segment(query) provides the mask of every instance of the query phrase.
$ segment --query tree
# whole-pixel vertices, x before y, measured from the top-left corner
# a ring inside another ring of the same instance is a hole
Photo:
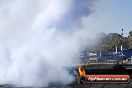
[[[129,36],[132,36],[132,31],[130,31],[129,34]]]
[[[101,32],[97,34],[95,38],[96,43],[95,48],[94,50],[98,51],[99,50],[104,50],[104,46],[106,45],[102,45],[106,43],[104,43],[105,41],[105,39],[107,35],[105,34],[107,33]]]
[[[132,31],[129,32],[128,41],[128,45],[129,45],[128,49],[132,49]]]
[[[117,33],[108,33],[107,35],[104,33],[99,33],[97,38],[100,38],[100,40],[98,43],[97,41],[96,50],[115,50],[117,46],[119,50],[120,48],[121,50],[121,45],[123,45],[123,49],[128,49],[129,45],[128,44],[128,38],[127,37],[123,37],[123,36]]]
[[[116,46],[117,47],[119,51],[121,49],[121,45],[123,45],[123,50],[126,49],[132,49],[132,30],[131,32],[130,30],[129,35],[128,37],[124,37],[121,35],[117,33],[109,33],[107,34],[103,32],[97,34],[94,41],[96,41],[96,44],[92,47],[91,48],[92,51],[109,50],[116,50]]]

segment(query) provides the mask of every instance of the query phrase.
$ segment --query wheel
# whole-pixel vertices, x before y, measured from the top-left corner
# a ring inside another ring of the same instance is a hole
[[[86,80],[84,76],[79,76],[77,79],[77,83],[80,84],[84,84]]]

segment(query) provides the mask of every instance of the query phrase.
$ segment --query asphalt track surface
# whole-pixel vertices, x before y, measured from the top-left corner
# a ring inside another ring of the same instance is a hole
[[[9,85],[1,85],[0,88],[132,88],[132,83],[128,84],[89,84],[77,85],[79,84],[73,85],[75,84],[67,85],[58,86],[46,87],[17,87]]]
[[[84,84],[80,84],[74,83],[67,85],[61,85],[46,87],[16,87],[13,85],[6,84],[4,85],[0,85],[0,88],[132,88],[132,82],[128,83],[123,83],[125,84],[121,83],[120,84],[118,83],[100,83],[96,84],[98,83],[94,84],[96,83],[92,84],[94,83]],[[112,65],[91,65],[90,64],[89,69],[107,69],[105,68],[110,69],[114,66]],[[131,76],[132,78],[132,73]]]

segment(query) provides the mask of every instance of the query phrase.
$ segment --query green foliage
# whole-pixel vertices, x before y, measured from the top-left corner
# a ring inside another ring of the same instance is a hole
[[[132,36],[132,31],[130,31],[129,34],[129,36]]]
[[[130,30],[129,35],[128,37],[124,37],[121,35],[117,33],[109,33],[107,34],[102,32],[96,35],[97,42],[94,49],[93,48],[94,51],[103,50],[116,50],[116,46],[117,47],[119,51],[121,48],[121,44],[123,47],[123,49],[132,49],[132,30],[131,32]]]
[[[128,42],[129,48],[127,49],[132,49],[132,36],[129,36],[128,38]]]

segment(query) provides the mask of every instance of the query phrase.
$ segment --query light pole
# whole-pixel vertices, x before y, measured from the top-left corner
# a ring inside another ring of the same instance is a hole
[[[123,52],[123,40],[121,38],[121,57],[124,61],[123,55],[124,57]],[[123,28],[122,30],[122,33],[121,34],[123,38]],[[123,62],[122,61],[122,63],[123,63]]]
[[[121,51],[123,51],[123,44],[121,40],[122,45],[121,43]],[[122,30],[122,33],[121,34],[123,38],[123,28]]]
[[[123,56],[123,41],[121,39],[121,50]],[[123,28],[122,30],[122,33],[121,34],[123,38]]]

